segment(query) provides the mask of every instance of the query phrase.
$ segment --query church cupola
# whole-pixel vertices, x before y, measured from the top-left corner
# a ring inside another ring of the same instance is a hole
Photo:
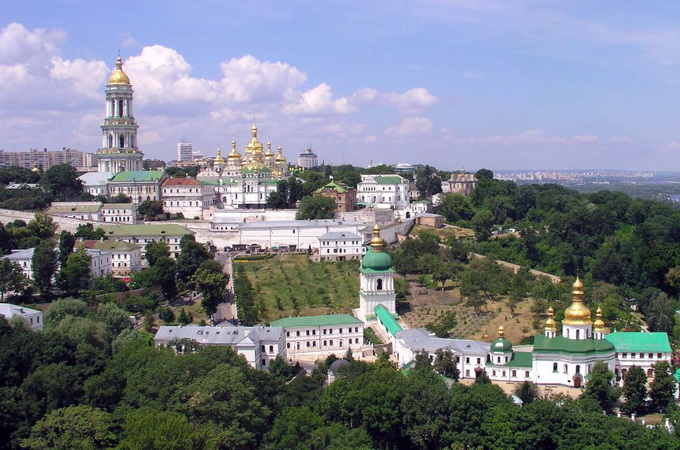
[[[504,336],[504,326],[500,325],[498,329],[498,338],[491,343],[489,351],[490,361],[495,364],[505,364],[512,360],[513,352],[512,344]]]
[[[587,339],[592,337],[592,331],[591,312],[585,305],[583,301],[584,292],[583,291],[583,284],[578,277],[573,285],[572,298],[572,303],[565,311],[562,330],[562,335],[568,339]]]
[[[551,338],[555,338],[557,330],[556,323],[554,319],[554,310],[551,305],[548,310],[548,318],[545,323],[544,333],[546,337]]]
[[[604,339],[605,333],[605,325],[602,319],[603,314],[601,308],[598,306],[596,313],[596,321],[594,322],[593,333],[594,339],[599,340]]]

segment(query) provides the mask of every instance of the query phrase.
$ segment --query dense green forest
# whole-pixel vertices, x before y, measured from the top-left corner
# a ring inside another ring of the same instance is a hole
[[[353,361],[341,371],[342,378],[325,389],[326,371],[331,358],[311,374],[289,381],[293,371],[279,360],[272,367],[272,374],[252,369],[228,347],[205,347],[186,354],[176,354],[172,348],[154,348],[150,334],[131,330],[125,312],[111,303],[92,311],[73,302],[56,301],[47,313],[44,333],[32,332],[19,321],[0,320],[0,392],[0,449],[32,448],[214,449],[341,449],[536,448],[634,448],[667,449],[680,448],[680,440],[662,429],[649,429],[624,419],[603,415],[597,394],[577,400],[559,397],[548,400],[523,395],[528,404],[519,408],[495,385],[484,383],[467,386],[455,382],[451,387],[425,363],[404,374],[383,358],[374,363]],[[670,413],[679,430],[678,413]]]

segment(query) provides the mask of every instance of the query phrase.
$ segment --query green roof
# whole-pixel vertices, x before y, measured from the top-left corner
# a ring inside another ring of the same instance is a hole
[[[146,181],[152,181],[159,180],[162,176],[164,172],[162,171],[155,170],[151,171],[135,171],[121,172],[115,175],[111,182],[132,182],[137,181],[141,182]]]
[[[602,353],[614,352],[614,345],[610,342],[606,340],[584,339],[568,339],[563,336],[557,336],[553,338],[549,338],[543,335],[536,335],[534,338],[534,352],[539,353],[556,353],[579,354]]]
[[[376,183],[381,184],[400,184],[404,181],[403,180],[400,176],[375,176],[374,179]]]
[[[389,311],[383,305],[379,305],[374,308],[374,312],[375,312],[378,319],[386,328],[390,334],[394,336],[397,332],[402,331],[402,327],[398,323]]]
[[[345,186],[339,183],[331,182],[316,190],[315,193],[321,193],[327,190],[333,190],[337,192],[338,193],[346,193],[347,191],[347,186]]]
[[[70,206],[59,205],[55,206],[50,206],[46,211],[47,214],[53,214],[76,213],[93,213],[99,211],[100,207],[99,205],[78,205]]]
[[[183,236],[187,234],[194,234],[194,232],[178,224],[139,224],[137,225],[102,225],[98,227],[103,229],[106,236],[162,236]]]
[[[112,203],[108,204],[104,204],[102,205],[102,209],[133,209],[134,205],[135,204],[129,203]]]
[[[276,327],[290,328],[299,327],[322,326],[353,324],[363,324],[362,321],[348,314],[335,314],[333,315],[310,316],[300,317],[291,317],[279,319],[271,322],[271,326]]]
[[[198,180],[201,184],[206,185],[219,185],[219,179],[217,178],[202,178]],[[231,178],[222,178],[222,185],[234,185],[239,183],[240,182],[236,181]]]
[[[361,263],[362,273],[386,273],[393,272],[392,268],[392,261],[390,255],[383,251],[378,252],[374,251],[369,247],[366,253],[363,257]]]
[[[512,351],[512,344],[505,338],[500,337],[493,341],[490,347],[490,352],[507,352]]]
[[[667,333],[663,332],[614,332],[605,336],[605,339],[613,344],[617,352],[650,352],[654,353],[659,352],[671,352],[671,348],[669,342]]]
[[[504,367],[512,367],[531,368],[533,365],[533,358],[532,353],[528,352],[514,352],[512,358],[508,363],[500,364],[495,363],[491,362],[486,363],[487,366]]]

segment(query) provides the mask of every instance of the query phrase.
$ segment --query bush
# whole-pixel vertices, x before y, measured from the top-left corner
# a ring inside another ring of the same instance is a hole
[[[131,312],[139,313],[149,311],[153,311],[157,308],[159,303],[158,298],[154,293],[150,295],[140,296],[127,296],[125,299],[123,304],[125,309]]]

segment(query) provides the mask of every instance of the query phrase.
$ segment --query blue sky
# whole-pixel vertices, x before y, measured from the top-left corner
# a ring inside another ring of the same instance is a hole
[[[0,148],[7,150],[68,147],[94,152],[100,144],[104,89],[119,50],[135,90],[135,114],[139,127],[139,146],[148,158],[175,159],[177,142],[184,138],[205,154],[214,155],[217,148],[228,151],[234,138],[241,152],[249,139],[251,123],[258,123],[261,141],[281,145],[290,161],[310,145],[326,163],[428,163],[443,169],[603,169],[680,171],[680,3],[673,1],[630,2],[497,0],[382,1],[205,1],[143,0],[132,2],[5,0],[0,15]]]

